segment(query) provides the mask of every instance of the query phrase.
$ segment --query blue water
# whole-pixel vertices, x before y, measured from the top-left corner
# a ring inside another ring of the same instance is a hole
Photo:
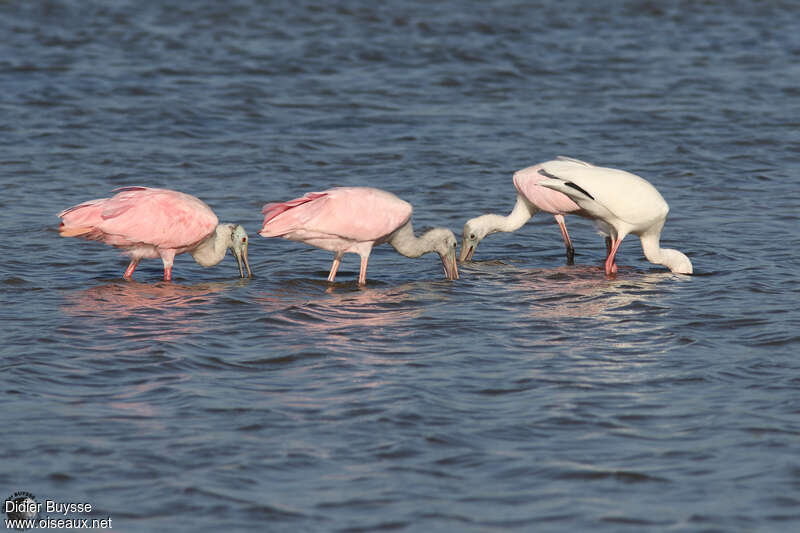
[[[93,511],[72,518],[112,518],[113,529],[129,532],[176,531],[792,531],[800,527],[800,284],[800,19],[795,1],[473,2],[187,2],[178,7],[158,2],[65,0],[0,3],[0,314],[2,318],[0,491],[29,491],[37,501],[90,502]],[[445,281],[436,255],[411,260],[382,245],[371,255],[366,288],[357,287],[358,258],[346,255],[335,284],[325,282],[332,254],[296,243],[258,237],[261,205],[338,185],[368,185],[388,189],[413,204],[415,228],[447,226],[459,235],[466,220],[486,212],[508,213],[514,204],[513,171],[563,154],[634,172],[654,182],[672,207],[661,242],[690,256],[697,275],[680,277],[645,261],[637,238],[628,236],[619,251],[620,275],[608,280],[601,271],[605,247],[588,219],[566,217],[576,250],[575,266],[566,266],[560,234],[550,215],[538,215],[516,233],[488,236],[454,282]],[[251,235],[250,258],[256,278],[242,281],[232,257],[208,270],[179,255],[170,284],[161,282],[161,262],[143,260],[131,283],[121,280],[127,260],[108,246],[58,237],[56,212],[125,185],[168,187],[196,195],[212,205],[221,220],[242,223]]]

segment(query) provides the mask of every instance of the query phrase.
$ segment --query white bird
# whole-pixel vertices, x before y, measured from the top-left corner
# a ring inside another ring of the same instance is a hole
[[[634,174],[622,170],[595,166],[578,160],[561,159],[543,163],[539,172],[549,179],[540,181],[539,185],[561,192],[571,198],[582,209],[580,215],[594,219],[600,232],[611,238],[611,247],[605,262],[605,271],[608,276],[617,273],[615,256],[621,242],[630,233],[639,236],[645,257],[652,263],[667,266],[673,273],[689,274],[693,272],[692,264],[688,257],[679,251],[660,247],[660,235],[670,207],[655,187],[648,181]]]

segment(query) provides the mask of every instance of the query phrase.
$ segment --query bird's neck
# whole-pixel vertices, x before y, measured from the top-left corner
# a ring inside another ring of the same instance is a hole
[[[231,231],[230,227],[224,224],[218,225],[213,233],[189,252],[198,264],[205,267],[209,267],[217,264],[222,261],[226,254],[228,248],[227,243],[230,241]]]
[[[494,214],[488,214],[480,216],[473,220],[473,227],[482,227],[485,231],[484,235],[488,235],[497,232],[512,232],[517,230],[529,220],[536,212],[522,196],[518,194],[516,203],[513,209],[509,215],[505,216]]]
[[[429,236],[430,232],[423,234],[419,238],[415,236],[411,220],[402,226],[391,235],[387,241],[397,252],[407,257],[415,258],[435,250],[435,244]]]
[[[687,274],[692,273],[692,266],[690,261],[686,255],[677,250],[660,247],[660,234],[649,233],[641,235],[641,240],[643,252],[648,261],[654,264],[659,264],[668,268],[673,272]]]

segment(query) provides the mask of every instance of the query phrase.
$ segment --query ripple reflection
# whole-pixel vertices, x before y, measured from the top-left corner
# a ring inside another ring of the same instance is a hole
[[[213,296],[221,293],[242,281],[214,282],[189,286],[172,283],[149,284],[133,282],[115,282],[65,294],[64,303],[59,307],[63,313],[89,324],[101,325],[109,333],[122,336],[140,335],[142,331],[135,326],[148,325],[147,334],[150,340],[173,340],[188,334],[195,334],[204,330],[200,320],[214,300]]]

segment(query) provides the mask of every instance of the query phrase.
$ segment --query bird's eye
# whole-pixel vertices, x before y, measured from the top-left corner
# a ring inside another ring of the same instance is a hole
[[[469,238],[472,240],[473,239],[475,239],[475,235],[476,234],[472,233]]]
[[[243,237],[242,240],[243,243],[246,243],[247,242],[247,238],[245,237]]]

